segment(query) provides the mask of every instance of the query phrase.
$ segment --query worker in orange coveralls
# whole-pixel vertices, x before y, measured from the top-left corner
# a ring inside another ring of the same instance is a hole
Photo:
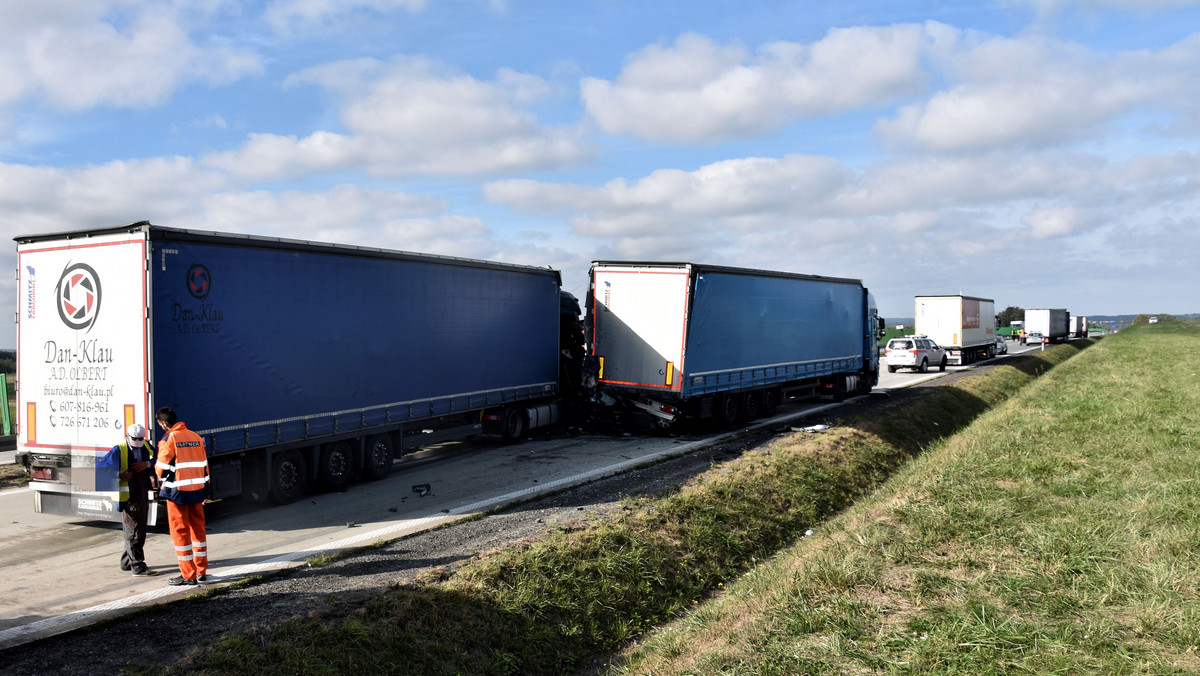
[[[159,443],[155,468],[161,483],[159,495],[166,500],[170,534],[175,548],[181,575],[167,581],[172,586],[191,585],[208,582],[208,561],[204,504],[209,492],[209,473],[204,441],[198,434],[189,430],[183,422],[178,421],[175,413],[170,407],[162,407],[156,413],[156,422],[166,433]]]

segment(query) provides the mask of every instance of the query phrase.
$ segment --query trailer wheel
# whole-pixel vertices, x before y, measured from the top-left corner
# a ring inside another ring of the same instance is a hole
[[[753,420],[761,416],[762,408],[762,391],[753,391],[745,393],[742,403],[742,417],[747,420]]]
[[[351,446],[345,441],[338,441],[325,446],[321,452],[318,469],[318,477],[325,488],[334,491],[340,491],[345,489],[351,484],[353,467]]]
[[[723,425],[731,427],[737,423],[740,412],[738,397],[729,394],[721,397],[719,420]]]
[[[833,399],[836,402],[842,402],[846,399],[847,393],[847,381],[845,375],[835,375],[833,382],[833,390],[834,388]]]
[[[501,434],[502,440],[507,443],[515,443],[521,440],[525,434],[526,428],[525,411],[520,407],[514,407],[507,409],[504,413],[504,419]]]
[[[770,416],[774,414],[780,403],[780,390],[773,388],[763,391],[762,415],[766,416]]]
[[[368,439],[365,451],[364,475],[369,480],[378,480],[386,477],[392,469],[393,453],[393,442],[388,434],[377,434]]]
[[[858,377],[858,385],[857,394],[865,395],[869,395],[872,389],[872,383],[878,381],[878,369],[873,369],[865,372]]]
[[[277,454],[274,459],[271,477],[270,496],[271,502],[278,505],[287,504],[295,501],[303,494],[307,477],[307,469],[302,454],[298,451],[293,449]]]

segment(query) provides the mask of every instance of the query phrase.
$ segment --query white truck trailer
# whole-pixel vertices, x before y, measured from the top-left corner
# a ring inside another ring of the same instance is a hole
[[[1070,315],[1070,333],[1072,338],[1088,338],[1088,320],[1086,316]]]
[[[1070,335],[1070,317],[1067,309],[1026,309],[1025,314],[1025,328],[1028,342],[1033,342],[1038,339],[1033,334],[1040,334],[1040,342],[1047,343],[1059,343],[1067,340]]]
[[[996,352],[996,316],[992,299],[960,295],[934,295],[915,297],[915,334],[928,336],[946,350],[949,363],[962,365],[994,357]]]

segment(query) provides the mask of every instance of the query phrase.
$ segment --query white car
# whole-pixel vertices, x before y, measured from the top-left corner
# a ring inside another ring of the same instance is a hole
[[[1007,346],[1007,342],[1004,336],[996,335],[996,343],[995,354],[1007,354],[1008,349]]]
[[[926,336],[910,335],[889,340],[884,352],[884,359],[889,372],[894,373],[899,368],[913,368],[922,373],[927,372],[930,366],[937,365],[940,371],[945,371],[947,363],[947,357],[944,349]]]

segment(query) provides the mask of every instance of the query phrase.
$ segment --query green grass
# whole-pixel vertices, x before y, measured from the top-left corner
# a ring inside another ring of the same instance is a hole
[[[1180,396],[1180,388],[1200,389],[1182,373],[1199,371],[1196,327],[1155,325],[1155,331],[1122,333],[1080,353],[1092,341],[1077,341],[1021,358],[955,385],[930,388],[861,420],[844,420],[826,433],[787,435],[716,468],[666,497],[627,499],[622,516],[582,530],[555,531],[540,540],[477,559],[456,574],[398,586],[362,608],[333,605],[318,615],[226,637],[170,670],[215,673],[340,673],[351,672],[554,674],[586,671],[615,658],[617,673],[1075,673],[1180,673],[1195,668],[1197,548],[1196,392]]]
[[[1200,378],[1200,328],[1177,324],[1148,331],[1133,330],[1108,338],[981,417],[959,435],[938,442],[869,498],[828,523],[820,536],[787,549],[735,585],[707,609],[668,626],[625,655],[616,673],[684,674],[894,673],[1167,674],[1200,672]]]

